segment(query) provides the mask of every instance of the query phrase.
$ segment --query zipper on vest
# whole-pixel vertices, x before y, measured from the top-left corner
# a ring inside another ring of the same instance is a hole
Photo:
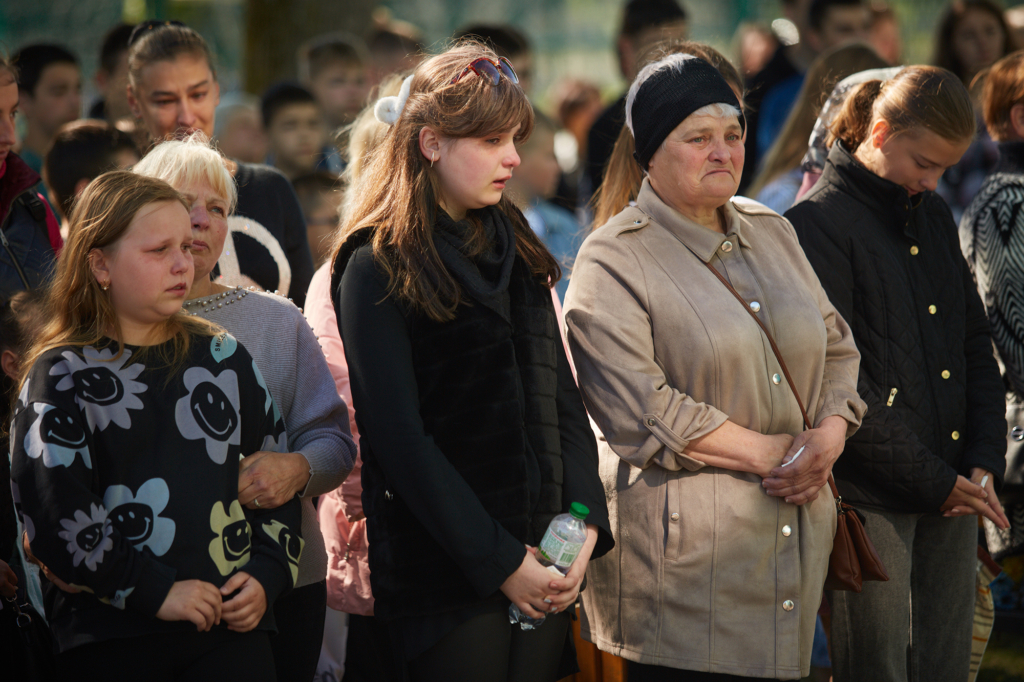
[[[24,285],[26,290],[30,290],[31,287],[16,255],[11,247],[9,242],[3,229],[0,229],[0,241],[10,257]]]
[[[896,387],[892,388],[887,401],[887,406],[890,407],[892,406],[898,391]]]

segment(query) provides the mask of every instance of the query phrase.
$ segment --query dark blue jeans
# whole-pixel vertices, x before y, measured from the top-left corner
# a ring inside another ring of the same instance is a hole
[[[964,682],[969,674],[976,588],[978,526],[977,517],[947,518],[936,515],[891,513],[860,508],[866,520],[865,528],[890,576],[889,582],[865,582],[861,593],[827,592],[832,610],[831,639],[834,682]]]

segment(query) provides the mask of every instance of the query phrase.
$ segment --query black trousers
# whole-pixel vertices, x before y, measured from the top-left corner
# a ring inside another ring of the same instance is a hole
[[[315,675],[322,645],[326,607],[326,580],[297,588],[277,600],[273,607],[278,633],[269,638],[279,682],[311,682]]]
[[[395,655],[387,624],[370,616],[350,614],[346,649],[344,682],[401,682],[403,673],[399,656]]]
[[[59,679],[89,682],[224,682],[228,680],[243,680],[247,682],[275,682],[276,678],[273,659],[266,631],[234,632],[218,627],[208,632],[190,631],[115,639],[76,647],[59,655],[57,661]]]
[[[767,678],[753,678],[727,674],[703,672],[643,664],[630,661],[628,665],[628,682],[750,682],[754,680],[764,680]]]
[[[423,654],[408,663],[409,679],[413,682],[445,682],[456,680],[463,682],[555,682],[570,621],[569,611],[547,617],[542,626],[532,631],[524,631],[518,626],[512,626],[505,611],[480,615],[467,621],[456,628]]]

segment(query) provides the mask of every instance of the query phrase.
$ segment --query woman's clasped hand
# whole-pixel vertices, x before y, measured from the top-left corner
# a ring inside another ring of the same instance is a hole
[[[820,490],[825,487],[833,465],[843,451],[849,423],[840,416],[828,416],[816,428],[805,431],[796,436],[779,466],[774,466],[761,483],[769,495],[783,497],[787,503],[800,505],[817,499]]]

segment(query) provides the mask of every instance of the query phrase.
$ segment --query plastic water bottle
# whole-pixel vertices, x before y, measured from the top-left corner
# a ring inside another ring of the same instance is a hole
[[[590,510],[581,503],[573,502],[570,506],[570,513],[557,515],[549,525],[536,552],[537,561],[558,577],[564,577],[569,571],[587,538],[587,531],[584,521]],[[538,619],[527,616],[514,603],[509,606],[509,619],[513,625],[518,623],[523,630],[532,630],[544,622],[545,616]]]

